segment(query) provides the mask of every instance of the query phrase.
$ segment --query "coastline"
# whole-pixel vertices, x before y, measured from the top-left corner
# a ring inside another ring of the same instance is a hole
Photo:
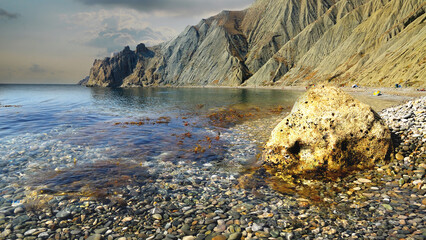
[[[351,95],[358,100],[367,104],[371,106],[374,110],[379,111],[383,110],[383,109],[402,104],[413,99],[423,97],[421,96],[426,96],[426,91],[418,91],[414,88],[401,88],[379,87],[359,87],[355,88],[349,87],[338,87],[345,92]],[[302,86],[261,86],[257,87],[249,86],[239,86],[235,87],[225,86],[162,86],[160,87],[183,88],[193,88],[234,89],[260,89],[281,90],[303,92],[307,90],[307,88]],[[374,92],[380,91],[382,95],[374,96]]]
[[[411,88],[402,87],[404,88],[381,87],[373,87],[370,86],[366,87],[359,87],[355,88],[349,87],[338,87],[342,90],[353,95],[358,95],[373,96],[373,92],[379,91],[383,94],[380,96],[376,96],[379,98],[387,98],[393,96],[397,96],[408,99],[426,96],[426,91],[418,91],[417,88]],[[298,91],[302,92],[308,89],[304,86],[215,86],[211,85],[203,86],[191,86],[150,86],[148,87],[161,88],[196,88],[229,89],[262,89],[281,90]]]
[[[420,103],[418,99],[379,112],[392,129],[396,142],[395,157],[390,163],[331,181],[309,181],[296,186],[283,186],[277,181],[269,177],[260,169],[251,169],[253,159],[247,159],[247,155],[254,155],[258,146],[262,146],[262,139],[267,139],[274,125],[282,116],[245,122],[222,134],[221,138],[230,142],[229,151],[222,162],[209,162],[199,167],[188,161],[174,162],[162,161],[165,171],[150,172],[151,167],[145,166],[149,173],[145,183],[128,181],[116,194],[107,196],[94,193],[90,196],[66,194],[50,194],[42,192],[26,192],[26,202],[14,202],[15,196],[10,193],[11,205],[0,207],[0,238],[11,239],[126,239],[160,239],[177,240],[228,239],[232,240],[253,239],[357,239],[361,238],[382,239],[425,239],[426,227],[424,221],[426,207],[425,164],[425,154],[426,144],[424,136],[426,125],[425,97]],[[14,194],[23,195],[22,189],[18,189]],[[258,132],[265,134],[259,139]]]

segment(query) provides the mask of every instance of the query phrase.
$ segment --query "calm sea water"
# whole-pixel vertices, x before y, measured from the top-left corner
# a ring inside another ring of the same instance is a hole
[[[155,167],[159,161],[181,161],[190,160],[202,164],[221,160],[226,153],[230,141],[221,137],[229,125],[267,114],[280,105],[289,110],[300,92],[258,89],[158,88],[114,89],[106,88],[88,88],[80,86],[60,85],[0,85],[0,190],[6,191],[12,184],[36,184],[67,187],[76,182],[81,186],[89,182],[95,182],[101,186],[106,183],[109,177],[124,174],[138,178],[138,169],[134,166]],[[116,168],[119,164],[126,167]]]

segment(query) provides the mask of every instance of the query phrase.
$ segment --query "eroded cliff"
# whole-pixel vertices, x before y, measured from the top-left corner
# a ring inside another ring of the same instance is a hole
[[[203,19],[197,26],[189,26],[175,39],[157,46],[147,48],[141,43],[134,52],[127,47],[116,56],[95,61],[90,73],[87,86],[122,87],[170,85],[176,86],[191,85],[228,86],[303,85],[325,81],[340,84],[354,84],[391,86],[397,83],[407,86],[424,86],[426,82],[426,13],[426,2],[417,0],[258,0],[248,9],[241,11],[224,11],[217,15],[208,19]]]

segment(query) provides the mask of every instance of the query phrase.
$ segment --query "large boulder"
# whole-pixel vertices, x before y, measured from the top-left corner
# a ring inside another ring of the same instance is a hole
[[[338,88],[325,86],[313,87],[297,100],[290,114],[279,123],[272,132],[271,136],[264,149],[263,158],[266,163],[273,166],[279,174],[301,174],[313,172],[345,172],[349,170],[369,168],[388,159],[392,149],[391,133],[378,114],[367,105],[360,102]]]

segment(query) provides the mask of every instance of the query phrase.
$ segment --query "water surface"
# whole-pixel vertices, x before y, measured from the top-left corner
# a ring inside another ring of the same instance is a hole
[[[222,137],[228,127],[250,119],[258,118],[270,114],[280,114],[284,109],[288,111],[300,92],[258,89],[166,88],[134,88],[130,89],[88,88],[80,86],[60,85],[0,85],[0,166],[1,187],[7,189],[11,184],[42,185],[52,188],[75,191],[87,184],[95,184],[99,187],[109,186],[110,178],[122,175],[143,179],[142,168],[163,168],[163,162],[177,162],[188,161],[204,164],[214,161],[221,161],[226,153],[229,141]]]
[[[87,186],[97,188],[112,188],[119,183],[131,179],[144,182],[148,177],[152,182],[158,172],[168,171],[169,164],[193,164],[193,166],[210,167],[219,162],[224,166],[238,156],[238,162],[248,161],[256,155],[257,145],[246,139],[241,139],[244,134],[233,134],[231,127],[247,121],[257,120],[271,116],[283,115],[290,110],[295,100],[303,92],[266,89],[194,88],[135,88],[127,89],[93,88],[72,85],[0,85],[0,189],[5,194],[16,191],[16,186],[22,187],[29,186],[42,188],[49,191],[82,192]],[[373,102],[380,107],[390,102]]]

